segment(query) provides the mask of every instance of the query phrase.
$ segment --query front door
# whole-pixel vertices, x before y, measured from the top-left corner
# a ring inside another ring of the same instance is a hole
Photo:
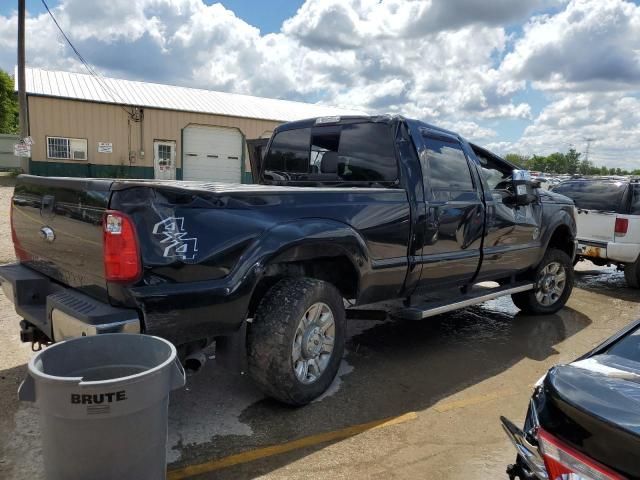
[[[154,141],[154,178],[161,180],[174,180],[176,177],[175,153],[176,147],[175,141]]]
[[[539,201],[525,206],[516,206],[510,200],[513,196],[512,177],[513,167],[497,157],[479,150],[475,152],[480,164],[480,174],[485,182],[487,215],[485,237],[483,245],[483,260],[478,279],[497,278],[502,275],[510,276],[531,266],[539,255],[541,242],[540,233],[542,206]]]

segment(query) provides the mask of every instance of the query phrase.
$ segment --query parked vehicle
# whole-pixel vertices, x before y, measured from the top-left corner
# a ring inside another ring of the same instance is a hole
[[[608,178],[583,178],[569,180],[555,187],[553,191],[567,196],[573,199],[577,208],[578,247],[577,260],[588,259],[597,265],[613,264],[624,270],[626,282],[631,288],[640,288],[640,178]]]
[[[636,321],[572,363],[553,367],[536,385],[522,430],[506,418],[501,417],[503,428],[517,449],[517,461],[506,470],[511,480],[518,478],[522,480],[593,479],[603,480],[640,479],[640,379],[640,321]]]
[[[204,361],[201,349],[215,340],[217,360],[230,367],[247,371],[268,395],[294,405],[306,404],[326,390],[337,372],[344,348],[346,318],[391,316],[418,320],[508,294],[519,308],[533,314],[550,314],[563,307],[572,290],[576,227],[573,203],[566,197],[538,189],[523,172],[483,148],[467,142],[455,133],[402,117],[314,118],[277,127],[263,157],[255,154],[253,173],[260,185],[238,185],[171,181],[18,177],[12,204],[12,235],[19,264],[0,267],[1,284],[22,318],[22,341],[48,343],[69,337],[113,331],[139,331],[167,338],[177,345],[186,367],[196,367]],[[491,287],[475,285],[487,281],[497,282]]]

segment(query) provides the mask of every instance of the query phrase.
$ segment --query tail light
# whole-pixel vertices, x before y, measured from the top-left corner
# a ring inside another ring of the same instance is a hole
[[[625,236],[628,230],[629,221],[627,218],[623,218],[617,217],[615,223],[615,235],[618,236]]]
[[[14,248],[16,258],[20,261],[25,261],[29,259],[28,253],[23,249],[19,240],[17,236],[15,227],[14,222],[14,214],[13,197],[12,199],[10,209],[10,220],[12,241]]]
[[[137,237],[133,223],[127,215],[116,211],[107,211],[104,216],[103,221],[103,246],[105,277],[107,281],[118,282],[134,282],[140,278],[142,271]]]
[[[624,477],[611,470],[567,445],[541,428],[538,431],[538,440],[548,474],[550,480],[561,480],[570,478],[576,480],[624,480]]]

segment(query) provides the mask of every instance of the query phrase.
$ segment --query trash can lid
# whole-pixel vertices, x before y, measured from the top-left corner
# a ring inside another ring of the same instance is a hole
[[[137,334],[114,333],[75,338],[51,345],[32,358],[29,363],[29,371],[37,381],[73,383],[83,386],[100,385],[133,381],[162,370],[176,359],[176,350],[173,344],[159,337]]]

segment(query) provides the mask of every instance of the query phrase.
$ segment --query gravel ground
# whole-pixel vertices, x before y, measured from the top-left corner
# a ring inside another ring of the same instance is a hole
[[[14,260],[14,251],[11,241],[11,237],[9,215],[9,210],[10,200],[13,193],[13,178],[0,177],[0,264],[7,263]]]

